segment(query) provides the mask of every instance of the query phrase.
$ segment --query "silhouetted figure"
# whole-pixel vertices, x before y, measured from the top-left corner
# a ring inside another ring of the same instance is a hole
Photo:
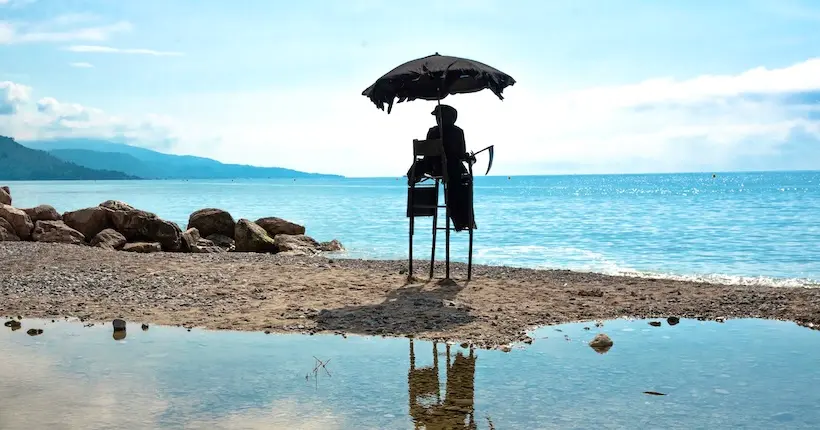
[[[441,139],[443,130],[443,143],[446,160],[447,178],[447,199],[451,219],[457,232],[468,228],[470,224],[470,207],[472,203],[470,197],[470,178],[467,170],[463,163],[471,157],[467,152],[463,129],[455,125],[457,117],[456,109],[448,105],[437,105],[431,114],[436,117],[437,125],[429,129],[425,139]],[[414,177],[416,182],[422,180],[425,173],[435,176],[441,176],[442,161],[440,157],[425,157],[412,165],[407,174],[408,184]],[[473,217],[473,228],[476,228]],[[413,168],[417,169],[413,176]]]

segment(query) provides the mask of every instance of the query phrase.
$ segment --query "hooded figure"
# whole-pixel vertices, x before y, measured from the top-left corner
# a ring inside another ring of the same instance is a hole
[[[431,113],[436,119],[437,125],[428,130],[426,139],[441,139],[443,129],[443,145],[447,163],[446,167],[448,175],[447,190],[447,199],[451,219],[457,232],[468,228],[470,224],[471,203],[470,198],[470,179],[463,163],[471,157],[467,152],[463,129],[455,125],[457,117],[456,109],[448,105],[438,105]],[[440,177],[442,164],[441,157],[425,157],[412,166],[407,174],[408,184],[414,177],[416,182],[420,181],[425,173]],[[473,217],[473,228],[476,228]],[[413,168],[417,169],[413,176]]]

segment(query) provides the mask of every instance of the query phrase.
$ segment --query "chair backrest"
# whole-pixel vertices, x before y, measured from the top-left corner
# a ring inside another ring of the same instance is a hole
[[[444,149],[443,144],[441,139],[434,139],[422,140],[414,139],[413,146],[414,156],[418,157],[423,156],[440,156],[444,154]]]

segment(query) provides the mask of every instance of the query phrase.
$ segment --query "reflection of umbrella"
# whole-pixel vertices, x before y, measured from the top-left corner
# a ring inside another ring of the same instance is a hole
[[[515,80],[510,76],[485,64],[468,59],[436,54],[407,62],[395,68],[380,78],[372,85],[363,91],[362,95],[367,96],[380,109],[384,110],[384,104],[388,104],[387,113],[390,114],[395,99],[401,102],[419,99],[440,101],[448,95],[453,94],[477,92],[488,88],[503,101],[502,91],[507,87],[515,84]]]

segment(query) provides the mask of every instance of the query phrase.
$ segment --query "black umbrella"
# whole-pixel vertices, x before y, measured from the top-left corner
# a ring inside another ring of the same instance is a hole
[[[398,103],[420,99],[440,102],[450,94],[469,93],[490,89],[499,99],[503,100],[502,92],[507,87],[517,83],[511,76],[483,63],[470,59],[436,54],[407,62],[395,68],[381,77],[372,85],[363,91],[362,95],[367,96],[379,109],[384,110],[387,103],[387,114],[391,112],[396,98]],[[487,171],[488,174],[492,165],[494,152],[491,146],[480,151],[489,150],[490,158]]]
[[[515,80],[510,76],[483,63],[469,59],[436,54],[407,62],[395,68],[380,78],[372,85],[363,91],[362,95],[366,96],[380,109],[384,110],[384,105],[387,104],[387,113],[391,113],[394,100],[398,99],[398,103],[419,99],[440,101],[451,94],[479,92],[484,89],[489,89],[503,101],[502,91],[507,87],[515,84]]]

